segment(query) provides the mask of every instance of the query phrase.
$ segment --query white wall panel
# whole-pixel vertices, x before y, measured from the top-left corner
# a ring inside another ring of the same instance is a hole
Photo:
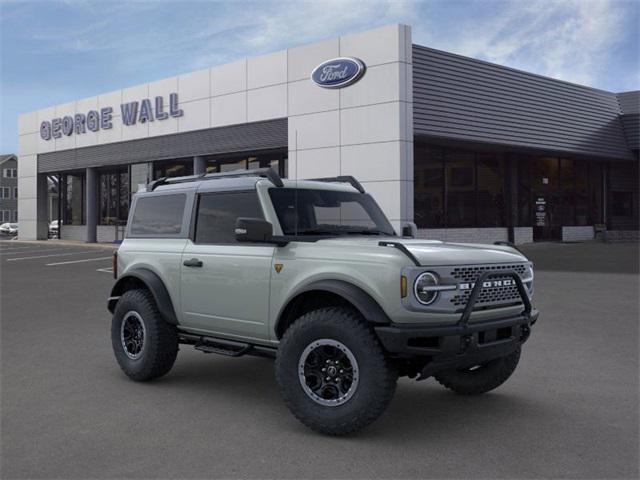
[[[346,145],[401,140],[402,138],[400,127],[400,102],[388,103],[341,110],[341,135],[342,145]]]
[[[214,127],[244,123],[247,121],[247,92],[242,92],[211,98],[211,126]]]
[[[290,178],[306,179],[337,176],[340,174],[340,151],[339,147],[334,147],[330,148],[322,148],[310,150],[301,150],[289,153],[289,162],[295,164],[295,170],[297,176],[290,176]]]
[[[27,113],[19,114],[18,121],[18,134],[21,135],[29,133],[39,132],[38,113],[36,112],[31,112]]]
[[[311,73],[316,66],[323,62],[339,56],[340,54],[339,39],[335,38],[315,43],[292,48],[288,49],[288,81],[291,82],[303,79],[309,79]]]
[[[340,39],[340,55],[356,57],[364,61],[366,65],[371,66],[386,63],[402,61],[406,59],[406,53],[400,49],[404,44],[405,40],[404,31],[399,24],[393,24],[371,30],[342,36]]]
[[[247,91],[247,121],[252,122],[269,119],[287,117],[287,84],[278,85]]]
[[[177,127],[179,132],[210,128],[210,100],[206,98],[186,103],[181,103],[179,107],[183,109],[183,115],[173,120],[177,120]]]
[[[340,91],[336,89],[325,89],[319,87],[309,79],[307,79],[288,84],[289,109],[289,115],[292,116],[338,109],[340,106]]]
[[[28,134],[20,135],[18,140],[18,153],[20,156],[37,154],[38,148],[38,143],[39,133],[30,133]]]
[[[156,96],[162,96],[166,105],[168,106],[169,98],[170,93],[178,93],[178,77],[176,76],[156,81],[150,82],[148,88],[148,96],[142,96],[137,100],[139,101],[145,98],[150,98],[153,106],[155,107],[154,100]],[[178,100],[182,102],[182,99]]]
[[[204,99],[210,97],[211,93],[210,69],[205,69],[178,76],[178,86],[179,102],[188,102],[194,100]]]
[[[294,117],[290,117],[288,123],[288,128],[289,150],[296,150],[296,130],[297,132],[297,150],[327,147],[334,147],[340,145],[340,115],[338,110],[328,112],[318,113]]]
[[[404,64],[395,62],[395,63],[369,67],[364,76],[360,81],[347,88],[340,89],[340,106],[344,108],[396,101],[400,100],[401,91],[404,91],[404,77],[405,71]]]
[[[247,89],[253,89],[287,82],[287,51],[283,50],[269,54],[247,59]]]
[[[210,76],[211,80],[211,95],[215,96],[247,90],[247,63],[246,58],[235,62],[211,68]]]

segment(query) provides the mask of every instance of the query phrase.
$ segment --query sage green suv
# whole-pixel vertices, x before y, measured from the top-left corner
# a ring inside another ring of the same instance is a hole
[[[286,405],[301,422],[320,433],[339,435],[359,430],[379,417],[391,401],[399,375],[423,380],[432,376],[442,385],[460,394],[480,394],[496,388],[508,379],[518,364],[522,346],[539,314],[529,303],[533,290],[533,266],[518,250],[508,245],[452,244],[397,236],[378,204],[352,176],[304,181],[282,180],[274,171],[269,169],[156,180],[134,196],[125,239],[113,258],[115,283],[107,304],[113,315],[111,337],[115,358],[124,372],[135,381],[148,381],[167,374],[176,360],[179,344],[192,345],[203,352],[234,356],[249,354],[275,358],[275,376]]]

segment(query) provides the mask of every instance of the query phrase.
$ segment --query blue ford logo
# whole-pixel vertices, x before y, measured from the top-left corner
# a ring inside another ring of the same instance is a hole
[[[339,88],[347,86],[354,83],[360,79],[365,71],[365,66],[363,62],[357,58],[345,57],[340,57],[324,62],[316,67],[311,74],[311,80],[318,85],[325,88]]]

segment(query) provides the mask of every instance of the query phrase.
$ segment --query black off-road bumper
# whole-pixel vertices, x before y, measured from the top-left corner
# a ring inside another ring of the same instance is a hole
[[[419,357],[425,360],[427,364],[421,369],[419,379],[424,379],[440,371],[471,367],[509,354],[515,351],[528,339],[532,326],[538,319],[538,311],[532,309],[527,292],[519,276],[514,272],[486,272],[478,278],[460,319],[456,324],[436,325],[391,325],[374,327],[377,335],[384,348],[390,353],[402,357]],[[523,311],[517,316],[487,320],[470,324],[469,320],[484,281],[495,276],[511,276],[515,281],[523,303]]]

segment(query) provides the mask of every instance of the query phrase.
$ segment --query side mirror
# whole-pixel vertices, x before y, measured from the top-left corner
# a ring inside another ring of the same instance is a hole
[[[237,219],[235,229],[236,241],[241,242],[272,243],[273,227],[271,223],[259,218],[249,218],[241,217]]]
[[[411,222],[407,222],[402,228],[402,236],[405,237],[413,238],[417,238],[417,227],[415,223]]]

